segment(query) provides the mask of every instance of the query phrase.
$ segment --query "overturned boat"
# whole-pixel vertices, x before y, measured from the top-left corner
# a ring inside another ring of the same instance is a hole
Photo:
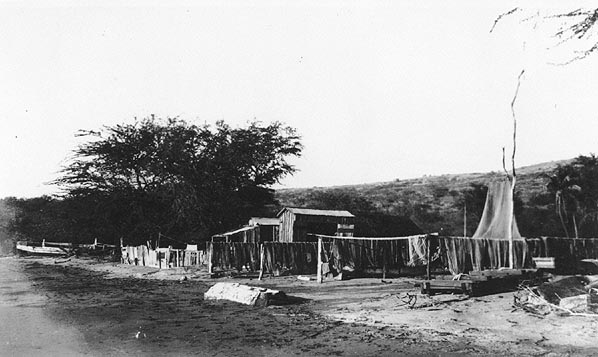
[[[67,255],[71,253],[73,249],[72,244],[68,243],[46,243],[45,240],[41,242],[26,242],[20,241],[16,243],[16,248],[19,254],[26,255],[41,255],[60,256]]]

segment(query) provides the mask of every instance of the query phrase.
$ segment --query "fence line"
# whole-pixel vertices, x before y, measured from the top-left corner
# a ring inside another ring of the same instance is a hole
[[[395,241],[358,239],[329,237],[332,242],[323,242],[320,251],[316,242],[278,242],[244,243],[234,242],[224,243],[208,242],[205,250],[194,250],[163,248],[153,249],[145,245],[122,248],[122,263],[150,266],[161,268],[199,266],[207,265],[209,273],[234,269],[238,271],[268,273],[276,275],[288,274],[315,274],[318,270],[318,257],[321,262],[339,270],[348,263],[358,269],[387,268],[410,266],[425,266],[430,259],[437,266],[447,269],[454,274],[477,270],[502,268],[508,264],[507,240],[487,239],[477,239],[457,237],[418,235]],[[532,268],[531,257],[555,257],[572,261],[584,259],[598,259],[598,238],[572,239],[549,237],[541,238],[526,238],[515,241],[516,263],[517,268]]]
[[[205,251],[201,250],[176,249],[170,248],[160,248],[154,249],[145,245],[127,246],[121,248],[121,262],[126,264],[135,265],[156,267],[162,269],[166,268],[183,267],[200,266],[205,265],[206,261]]]

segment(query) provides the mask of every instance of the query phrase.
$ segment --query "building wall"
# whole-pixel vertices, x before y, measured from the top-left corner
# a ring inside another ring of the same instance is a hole
[[[353,236],[354,222],[354,217],[341,217],[329,216],[307,215],[296,215],[288,210],[284,210],[280,217],[280,221],[279,242],[303,242],[313,240],[313,236],[311,238],[306,234],[311,233],[315,233],[329,235]]]
[[[296,217],[294,213],[293,213],[288,210],[284,210],[280,218],[280,222],[279,239],[280,242],[293,242],[293,229]]]

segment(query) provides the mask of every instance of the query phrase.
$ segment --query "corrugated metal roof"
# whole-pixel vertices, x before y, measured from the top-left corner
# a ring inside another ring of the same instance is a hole
[[[279,218],[258,217],[257,217],[251,217],[250,221],[249,219],[249,224],[258,225],[278,225],[280,222]]]
[[[356,217],[348,211],[344,210],[324,210],[314,209],[300,208],[286,207],[277,214],[280,216],[284,210],[288,210],[292,212],[297,215],[306,215],[319,216],[342,217]]]
[[[254,227],[243,227],[241,228],[236,230],[223,233],[214,235],[214,237],[230,236],[231,235],[245,231],[252,230],[256,228]]]

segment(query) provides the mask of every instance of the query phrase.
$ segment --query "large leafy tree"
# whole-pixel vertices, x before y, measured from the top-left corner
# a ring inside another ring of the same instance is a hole
[[[87,140],[75,150],[71,163],[65,168],[56,183],[64,187],[68,197],[84,198],[92,205],[98,221],[111,228],[105,231],[139,241],[146,240],[159,232],[189,240],[204,239],[221,230],[237,226],[251,214],[262,214],[274,200],[270,186],[296,170],[288,161],[292,156],[300,156],[302,148],[299,137],[293,129],[277,122],[268,125],[252,122],[244,128],[234,128],[222,122],[202,126],[192,125],[175,118],[162,120],[152,117],[132,123],[106,127],[99,131],[83,131],[78,134]]]

